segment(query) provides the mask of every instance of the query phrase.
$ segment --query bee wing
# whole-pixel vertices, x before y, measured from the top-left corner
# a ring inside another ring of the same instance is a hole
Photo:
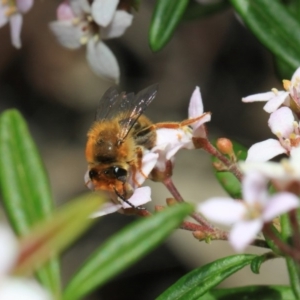
[[[156,95],[158,90],[158,84],[154,84],[139,92],[136,96],[132,93],[122,96],[124,97],[120,104],[124,105],[122,109],[123,114],[122,119],[120,122],[121,128],[119,135],[119,140],[125,139],[127,135],[135,123],[143,112],[147,109],[148,105],[152,102]]]
[[[96,113],[96,120],[99,121],[106,119],[110,116],[115,115],[117,109],[118,111],[118,106],[116,105],[120,100],[120,96],[119,92],[115,86],[113,86],[108,89],[104,94],[100,100]]]

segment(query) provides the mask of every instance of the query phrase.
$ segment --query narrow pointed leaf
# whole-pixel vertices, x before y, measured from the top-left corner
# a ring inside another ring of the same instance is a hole
[[[191,300],[195,299],[199,299],[201,295],[203,295],[221,282],[226,278],[244,267],[249,264],[256,257],[254,255],[243,254],[245,255],[237,255],[231,256],[217,260],[211,263],[207,264],[200,268],[195,269],[180,279],[156,299],[159,300],[170,300],[174,299],[179,300],[187,299]]]
[[[290,287],[284,286],[264,286],[258,285],[260,286],[250,286],[234,288],[223,289],[219,289],[213,290],[206,294],[200,297],[198,300],[228,300],[237,299],[252,300],[256,299],[263,300],[294,300],[299,299],[294,296],[292,291]]]
[[[102,285],[111,278],[119,273],[127,267],[135,262],[150,251],[160,243],[176,228],[180,225],[184,218],[190,214],[193,209],[191,205],[186,203],[174,205],[152,216],[137,220],[116,234],[95,251],[93,255],[88,259],[70,282],[66,288],[63,299],[68,300],[84,299],[84,297],[94,289]]]
[[[222,11],[226,9],[231,7],[230,4],[226,1],[222,1],[217,3],[209,4],[202,4],[198,3],[195,1],[191,1],[188,5],[183,16],[183,19],[186,20],[200,19]]]
[[[275,253],[271,252],[269,252],[262,255],[255,257],[252,261],[250,266],[253,273],[258,274],[259,274],[260,268],[262,264],[263,263],[268,260],[273,259],[277,257],[278,257]]]
[[[275,0],[270,2],[270,0],[231,0],[231,2],[244,22],[260,41],[263,44],[276,56],[295,70],[300,66],[300,37],[299,30],[300,24],[299,19],[289,12],[288,8],[280,1]]]
[[[7,110],[1,114],[0,119],[0,185],[3,201],[9,220],[17,235],[22,236],[28,233],[33,225],[42,220],[50,217],[53,210],[53,203],[48,181],[40,156],[27,128],[26,122],[17,110]],[[37,270],[37,275],[40,281],[51,291],[55,294],[59,294],[60,286],[59,264],[57,259],[53,257],[47,264]]]
[[[172,37],[176,28],[179,23],[186,8],[190,0],[157,0],[153,14],[151,23],[150,27],[149,38],[150,47],[153,51],[157,51],[162,49]]]
[[[21,251],[18,263],[15,268],[14,273],[19,275],[33,272],[36,267],[42,264],[49,259],[52,255],[60,253],[64,249],[85,231],[92,223],[96,220],[88,217],[100,207],[105,202],[103,197],[98,194],[88,194],[87,196],[83,196],[70,202],[53,214],[51,218],[45,221],[39,223],[34,227],[30,233],[22,238],[20,243],[21,247]]]

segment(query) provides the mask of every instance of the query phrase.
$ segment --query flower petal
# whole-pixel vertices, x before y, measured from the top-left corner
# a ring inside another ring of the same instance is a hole
[[[293,132],[294,128],[293,126],[294,118],[293,114],[290,108],[286,107],[282,107],[277,110],[271,114],[269,119],[268,124],[272,132],[276,135],[280,134],[283,137],[288,138],[291,133]]]
[[[127,200],[136,207],[143,205],[146,203],[151,201],[151,188],[147,186],[143,186],[145,187],[142,187],[135,189],[134,194]],[[122,206],[125,210],[127,208],[131,208],[131,206],[126,203],[127,202],[122,201]]]
[[[255,102],[257,101],[262,102],[267,101],[274,97],[275,96],[274,92],[270,91],[270,92],[256,94],[252,95],[242,98],[242,101],[246,103],[251,102]]]
[[[243,195],[245,202],[250,205],[254,205],[255,203],[259,202],[264,205],[268,199],[267,182],[267,181],[266,177],[261,174],[261,173],[253,171],[254,172],[247,173],[243,180],[242,185]]]
[[[199,116],[203,114],[204,110],[202,98],[201,94],[200,89],[197,85],[191,97],[189,105],[188,112],[189,119],[198,117]]]
[[[66,20],[71,20],[76,17],[75,16],[73,11],[69,3],[70,2],[62,2],[58,7],[56,13],[57,18],[59,21]]]
[[[26,300],[51,300],[53,299],[48,292],[39,285],[36,281],[28,279],[24,279],[14,278],[10,277],[10,278],[1,279],[0,284],[0,299],[7,300],[15,300],[19,299]]]
[[[285,103],[289,100],[289,94],[286,92],[282,91],[278,91],[276,96],[275,96],[267,102],[263,108],[266,112],[271,113],[275,111],[283,104],[289,105],[287,104],[289,103]]]
[[[108,202],[102,205],[100,210],[90,215],[90,218],[94,218],[103,216],[108,214],[113,213],[119,210],[123,206],[120,204],[115,204],[111,202]]]
[[[19,11],[23,13],[23,14],[25,13],[29,11],[33,4],[33,0],[16,0],[16,5]]]
[[[258,219],[254,219],[256,220],[238,222],[238,223],[234,225],[234,226],[230,232],[229,237],[229,241],[235,250],[239,252],[243,251],[255,238],[256,236],[262,228],[263,224],[262,220]]]
[[[193,129],[193,137],[206,138],[207,136],[205,125],[204,127],[203,124],[210,121],[211,119],[211,114],[209,113],[204,113],[202,118],[198,121],[195,123],[191,124],[191,125]]]
[[[297,85],[299,84],[300,74],[300,67],[298,67],[296,71],[294,73],[291,79],[292,86],[293,85]]]
[[[15,14],[11,16],[9,20],[10,22],[10,29],[12,44],[17,48],[21,48],[21,41],[20,37],[22,24],[23,22],[23,18],[21,14]]]
[[[83,34],[80,28],[73,25],[71,21],[65,21],[54,21],[49,24],[50,30],[54,33],[60,44],[69,49],[76,49],[80,47],[81,45],[80,40]]]
[[[153,169],[156,163],[157,163],[158,155],[157,153],[153,153],[149,151],[150,152],[145,151],[145,152],[142,159],[142,168],[141,173],[138,169],[135,173],[134,176],[134,181],[131,177],[129,180],[130,185],[134,188],[137,188],[136,184],[137,185],[138,183],[138,186],[142,185],[143,183],[147,178],[147,177]]]
[[[106,27],[112,20],[119,2],[119,0],[95,0],[92,4],[92,16],[96,23],[100,25],[101,26]]]
[[[249,148],[246,160],[248,162],[263,162],[273,158],[280,154],[287,153],[286,149],[282,147],[279,141],[274,139],[267,139],[267,140],[257,143],[253,145]]]
[[[88,0],[72,0],[69,2],[73,12],[75,16],[80,17],[84,16],[84,14],[90,14],[91,8],[89,3]]]
[[[98,42],[93,39],[88,41],[87,50],[87,59],[91,68],[96,74],[100,76],[116,82],[117,84],[119,81],[120,71],[118,63],[113,53],[103,42],[99,41]]]
[[[134,15],[130,14],[123,10],[117,10],[113,18],[111,23],[108,26],[101,29],[101,38],[104,39],[115,38],[123,35],[127,28],[132,24],[133,16]]]
[[[0,254],[1,252],[0,259],[0,278],[11,270],[14,265],[18,255],[18,242],[11,229],[7,226],[0,224]],[[0,297],[0,299],[4,299],[2,298]],[[2,278],[0,281],[1,282]]]
[[[263,220],[267,222],[271,221],[273,219],[277,216],[287,212],[295,208],[299,207],[299,199],[294,194],[286,192],[284,192],[276,194],[269,199],[269,203],[268,204],[265,208],[263,214]]]
[[[202,203],[198,204],[197,209],[202,214],[207,218],[215,222],[226,225],[230,225],[242,219],[246,211],[246,207],[242,202],[233,200],[234,199],[223,197],[213,197]]]

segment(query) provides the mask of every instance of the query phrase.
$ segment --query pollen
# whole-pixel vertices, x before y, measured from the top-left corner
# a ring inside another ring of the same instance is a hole
[[[288,91],[290,89],[291,85],[291,81],[287,80],[283,80],[282,83],[283,81],[283,86],[286,91]]]
[[[5,15],[8,17],[9,17],[18,12],[17,7],[15,6],[11,6],[5,11]]]
[[[87,44],[88,40],[88,37],[86,36],[82,36],[80,39],[80,43],[83,45]]]
[[[274,88],[272,88],[271,91],[276,95],[278,95],[278,89]]]

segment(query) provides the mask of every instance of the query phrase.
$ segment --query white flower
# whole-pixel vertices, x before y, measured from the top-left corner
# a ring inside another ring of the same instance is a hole
[[[151,172],[157,161],[158,155],[149,151],[145,150],[142,160],[142,165],[140,170],[136,170],[134,174],[131,172],[127,182],[133,190],[133,194],[128,200],[133,206],[137,207],[143,205],[151,200],[151,191],[150,187],[140,187],[147,178],[150,172]],[[115,193],[111,192],[109,194],[111,201],[102,206],[100,210],[93,214],[91,217],[97,217],[101,216],[118,211],[122,212],[123,210],[131,207],[128,203],[117,197]],[[95,191],[95,187],[89,176],[89,171],[87,171],[84,177],[85,183],[88,188]]]
[[[70,0],[59,5],[57,12],[57,21],[51,22],[50,27],[57,38],[62,45],[70,49],[76,49],[83,45],[87,45],[87,59],[90,66],[94,72],[98,75],[117,82],[119,81],[120,71],[116,58],[109,48],[102,42],[102,40],[121,36],[132,22],[133,16],[123,10],[117,10],[118,0],[94,0],[91,6],[87,0]]]
[[[23,21],[23,15],[29,11],[33,4],[33,0],[3,0],[0,3],[0,27],[4,26],[5,24],[10,23],[10,31],[12,43],[14,47],[19,48],[21,47],[21,42],[20,37],[21,29]]]
[[[280,163],[274,162],[254,162],[248,161],[244,162],[240,162],[239,165],[242,171],[247,174],[255,171],[260,173],[272,181],[276,188],[280,190],[287,190],[291,189],[300,192],[300,148],[295,148],[291,151],[289,159],[282,159]]]
[[[19,247],[18,243],[13,234],[9,228],[5,226],[0,224],[0,299],[3,300],[51,300],[52,298],[37,282],[31,279],[10,276],[9,273],[13,268],[17,260],[19,252]]]
[[[156,131],[157,136],[155,147],[151,151],[155,153],[159,154],[158,160],[155,168],[161,172],[165,171],[166,162],[169,161],[173,162],[175,154],[182,148],[189,149],[195,149],[193,138],[206,138],[206,129],[204,123],[210,121],[211,117],[210,113],[204,113],[203,103],[199,87],[196,87],[192,95],[190,100],[188,112],[189,120],[183,121],[178,128],[163,128],[164,122]]]
[[[280,154],[284,153],[289,155],[291,150],[298,147],[300,143],[299,124],[295,119],[293,114],[290,108],[286,107],[281,107],[270,115],[269,122],[269,126],[271,130],[278,138],[278,140],[273,139],[269,139],[252,145],[248,151],[248,153],[246,161],[266,161]]]
[[[278,193],[272,196],[268,195],[267,185],[267,181],[265,177],[259,173],[255,172],[251,172],[246,174],[242,183],[244,201],[238,201],[230,198],[220,197],[211,198],[203,203],[198,205],[198,209],[204,216],[213,221],[226,225],[233,225],[229,235],[229,241],[236,251],[242,251],[254,240],[256,236],[262,229],[264,224],[271,221],[277,216],[293,209],[299,206],[299,200],[294,194],[286,192]]]
[[[249,96],[242,99],[243,102],[268,101],[267,102],[264,107],[264,110],[269,113],[276,111],[280,106],[286,106],[291,107],[294,103],[296,108],[298,112],[300,108],[300,68],[298,68],[293,75],[291,81],[285,80],[283,82],[285,91],[279,91],[273,88],[271,92],[262,93]]]

